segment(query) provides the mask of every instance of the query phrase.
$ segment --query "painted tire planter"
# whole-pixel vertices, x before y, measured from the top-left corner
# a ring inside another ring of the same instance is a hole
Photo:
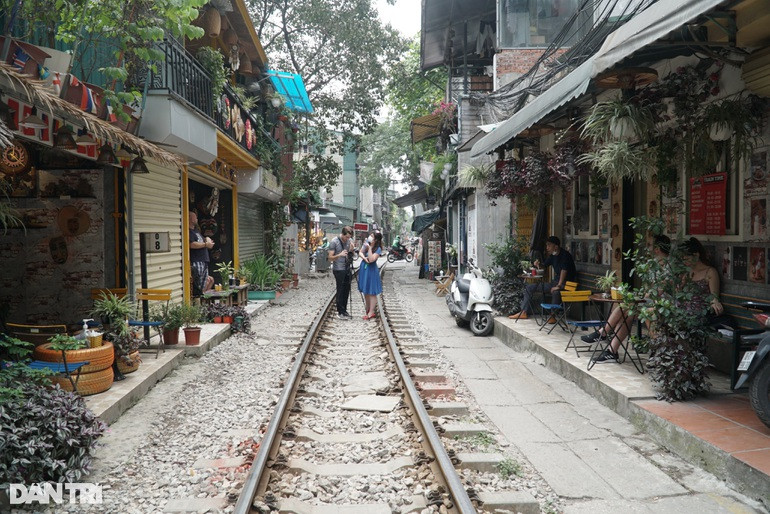
[[[140,362],[138,359],[139,355],[139,351],[138,350],[129,354],[129,358],[135,363],[131,365],[126,364],[123,359],[117,358],[117,365],[118,369],[121,373],[126,374],[134,372],[139,368]]]
[[[101,393],[109,389],[113,383],[114,375],[112,366],[98,371],[87,373],[82,373],[73,375],[73,380],[76,380],[78,394],[85,396]],[[59,384],[62,389],[69,391],[73,390],[70,382],[66,377],[57,376],[55,377],[50,377],[51,383]]]
[[[80,373],[87,374],[106,369],[111,367],[114,361],[114,355],[113,344],[105,341],[103,345],[95,348],[86,348],[75,350],[68,350],[66,353],[68,363],[73,363],[87,361],[90,363],[80,369]],[[35,359],[48,362],[62,362],[62,356],[61,351],[49,349],[52,343],[45,343],[36,347],[33,354]]]
[[[273,299],[277,296],[275,291],[248,291],[248,300],[266,300]]]

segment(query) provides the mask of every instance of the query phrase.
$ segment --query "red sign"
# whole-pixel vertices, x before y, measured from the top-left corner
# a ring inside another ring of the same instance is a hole
[[[726,195],[727,173],[717,173],[690,179],[690,220],[689,233],[693,235],[699,234],[718,235],[724,235],[726,230],[725,216],[726,212]]]
[[[359,231],[369,231],[369,227],[368,223],[354,223],[353,226],[354,230]]]

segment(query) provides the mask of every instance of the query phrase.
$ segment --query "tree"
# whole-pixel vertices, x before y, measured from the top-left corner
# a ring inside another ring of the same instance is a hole
[[[433,160],[438,154],[434,140],[421,141],[413,145],[411,141],[411,120],[431,113],[445,96],[441,85],[446,83],[447,75],[445,69],[437,69],[426,71],[420,70],[419,39],[415,39],[410,45],[407,53],[393,65],[388,83],[387,103],[392,110],[392,116],[377,127],[373,133],[362,138],[362,183],[384,190],[390,182],[394,173],[398,173],[406,184],[416,184],[420,174],[419,163],[424,160]]]
[[[154,47],[155,43],[163,40],[167,32],[176,37],[193,39],[203,36],[203,30],[190,24],[198,17],[198,10],[207,0],[55,0],[52,5],[51,0],[0,0],[0,12],[8,13],[18,8],[14,33],[31,43],[52,47],[62,44],[72,51],[77,74],[83,81],[94,82],[95,71],[101,72],[105,78],[103,85],[109,98],[116,103],[133,101],[141,97],[139,91],[131,91],[131,73],[145,66],[164,59],[164,54]],[[114,59],[105,66],[105,55],[109,55]],[[90,49],[89,57],[85,56],[84,48]],[[115,109],[116,114],[122,115],[122,109]]]
[[[261,42],[271,61],[271,67],[301,75],[317,115],[315,124],[334,128],[346,135],[371,132],[376,124],[375,116],[385,99],[384,85],[387,81],[387,64],[397,60],[404,47],[402,40],[395,30],[388,26],[383,26],[369,0],[249,0],[249,8]]]

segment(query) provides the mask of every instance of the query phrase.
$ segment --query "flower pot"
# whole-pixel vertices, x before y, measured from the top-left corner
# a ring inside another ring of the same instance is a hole
[[[196,345],[200,344],[200,339],[201,327],[184,327],[185,339],[185,345]]]
[[[213,322],[216,323],[222,323],[222,316],[217,316],[213,317]]]
[[[277,296],[275,291],[248,291],[248,300],[268,300],[273,299]]]
[[[138,350],[129,354],[128,357],[132,362],[132,364],[126,364],[122,358],[118,358],[117,363],[118,368],[121,373],[126,374],[134,372],[138,369],[140,363],[139,354]],[[164,341],[165,343],[165,336]]]
[[[175,329],[163,330],[163,339],[164,345],[174,345],[178,344],[179,340],[179,328]]]
[[[619,289],[615,288],[612,288],[611,291],[611,298],[614,300],[619,300],[622,298],[621,297]]]
[[[286,290],[291,286],[292,282],[292,280],[287,278],[288,279],[281,279],[281,289],[285,291]]]
[[[223,316],[222,318],[222,322],[225,323],[229,324],[233,323],[233,316]]]
[[[610,131],[613,136],[620,139],[636,139],[636,132],[630,119],[624,117],[613,119],[610,123]]]

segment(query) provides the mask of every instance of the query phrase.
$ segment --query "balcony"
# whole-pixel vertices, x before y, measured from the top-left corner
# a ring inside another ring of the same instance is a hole
[[[257,159],[261,160],[257,152],[259,147],[258,140],[266,138],[270,140],[270,144],[276,144],[272,137],[259,129],[264,123],[258,123],[254,114],[246,109],[230,87],[228,83],[224,85],[223,98],[227,98],[227,102],[222,106],[222,110],[214,110],[214,120],[219,130],[227,135],[242,149]]]

